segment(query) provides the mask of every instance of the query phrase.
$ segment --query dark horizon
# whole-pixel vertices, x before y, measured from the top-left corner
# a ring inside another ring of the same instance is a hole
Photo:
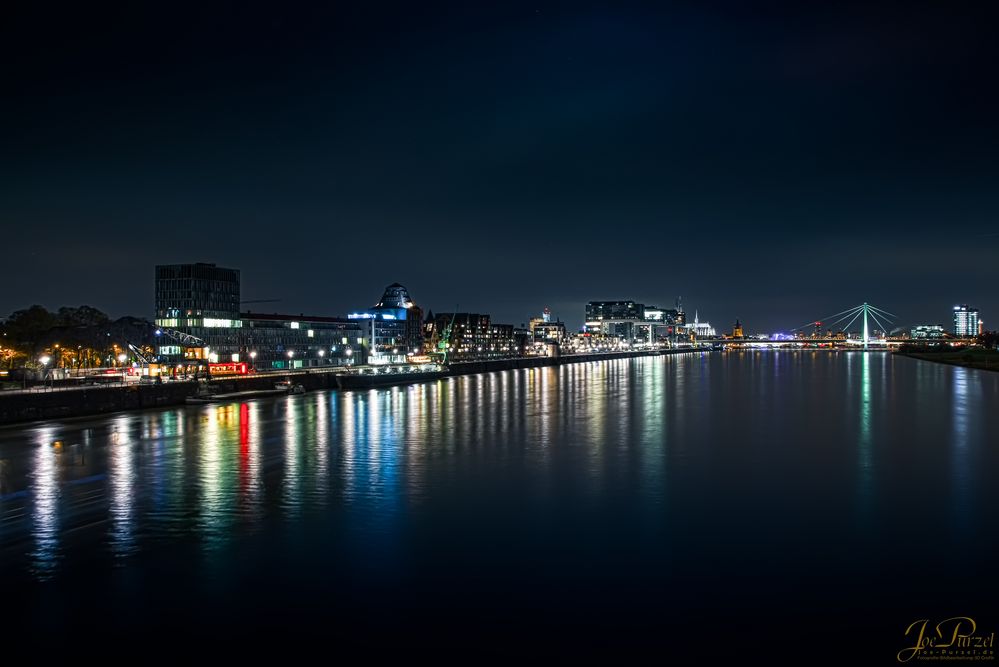
[[[253,3],[194,10],[147,7],[13,10],[0,28],[0,46],[6,61],[0,166],[0,216],[6,233],[0,316],[31,305],[93,305],[113,315],[153,316],[153,265],[201,261],[242,269],[243,300],[282,299],[247,309],[336,316],[375,303],[385,285],[400,281],[426,310],[487,312],[497,321],[518,325],[545,308],[576,328],[588,300],[631,299],[669,309],[676,297],[723,333],[738,317],[751,332],[786,330],[866,301],[898,314],[897,324],[944,324],[956,303],[979,307],[986,328],[995,329],[999,204],[996,118],[994,10],[975,5],[810,7],[789,3],[717,11],[684,2],[658,9],[506,3],[498,7],[284,7]]]

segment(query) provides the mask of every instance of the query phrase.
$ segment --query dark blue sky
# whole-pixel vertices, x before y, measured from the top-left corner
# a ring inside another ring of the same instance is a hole
[[[739,316],[752,331],[792,327],[867,300],[900,315],[900,323],[946,322],[954,303],[972,302],[993,329],[999,322],[999,187],[996,16],[976,2],[815,7],[810,3],[739,4],[728,11],[702,3],[631,5],[516,3],[442,5],[367,3],[320,7],[236,2],[186,8],[173,3],[72,11],[47,5],[15,11],[0,23],[4,94],[0,112],[0,215],[4,231],[0,315],[28,305],[92,304],[113,314],[151,315],[154,263],[210,261],[243,269],[243,299],[281,298],[261,309],[334,315],[374,303],[387,283],[401,281],[423,307],[491,312],[497,320],[519,324],[545,307],[578,326],[585,300],[630,298],[668,307],[677,295],[721,329]]]

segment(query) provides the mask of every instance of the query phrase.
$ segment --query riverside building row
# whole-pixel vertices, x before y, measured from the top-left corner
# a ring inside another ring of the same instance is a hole
[[[512,326],[492,323],[489,315],[466,313],[429,314],[426,320],[404,285],[397,283],[388,286],[375,306],[350,311],[346,317],[257,313],[241,310],[240,271],[205,263],[158,265],[155,270],[156,352],[163,362],[179,362],[200,358],[212,363],[243,363],[258,370],[280,370],[363,364],[401,363],[426,351],[436,351],[447,325],[453,327],[448,346],[450,358],[457,360],[514,356],[524,349]]]
[[[166,363],[196,359],[225,364],[238,363],[257,370],[289,370],[348,365],[402,363],[424,356],[446,353],[449,360],[460,361],[618,349],[638,345],[659,345],[688,338],[715,335],[708,323],[688,322],[678,299],[675,309],[663,309],[632,301],[590,301],[586,306],[586,323],[581,333],[572,332],[547,309],[525,328],[493,322],[489,314],[468,312],[424,313],[401,283],[390,284],[375,305],[350,311],[344,317],[298,314],[257,313],[242,309],[240,271],[207,263],[159,265],[155,269],[156,356]]]

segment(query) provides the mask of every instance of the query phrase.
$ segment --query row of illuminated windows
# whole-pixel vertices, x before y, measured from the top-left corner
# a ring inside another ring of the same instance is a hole
[[[221,328],[239,328],[243,326],[242,320],[238,320],[219,318],[157,318],[155,322],[157,326],[172,328],[182,327],[187,328],[208,328],[212,329]]]

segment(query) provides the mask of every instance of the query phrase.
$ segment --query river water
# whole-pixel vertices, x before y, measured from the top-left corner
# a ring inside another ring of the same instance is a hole
[[[473,647],[492,656],[652,655],[708,658],[741,656],[796,661],[843,655],[889,662],[910,642],[904,629],[916,619],[970,616],[986,631],[996,630],[999,509],[999,375],[870,352],[749,351],[606,361],[468,376],[406,387],[354,392],[329,392],[0,428],[0,565],[8,629],[39,636],[91,638],[110,631],[130,637],[240,637],[231,649],[306,637],[379,652]]]

